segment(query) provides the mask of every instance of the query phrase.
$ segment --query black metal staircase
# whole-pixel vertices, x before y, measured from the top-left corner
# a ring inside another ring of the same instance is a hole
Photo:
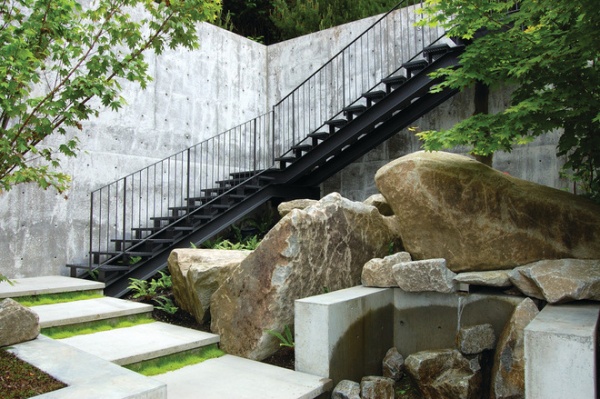
[[[435,82],[428,74],[438,68],[455,66],[463,47],[454,43],[437,30],[414,27],[414,6],[401,8],[401,4],[384,16],[279,103],[268,113],[115,182],[92,193],[90,216],[90,253],[88,265],[69,265],[73,276],[83,273],[105,280],[107,296],[123,296],[127,291],[129,278],[148,279],[165,266],[171,249],[201,243],[249,214],[271,199],[319,198],[319,184],[398,132],[453,95],[455,91],[429,92]],[[390,53],[378,62],[371,60],[368,41],[391,48]],[[403,45],[397,29],[414,41],[414,45]],[[324,95],[323,86],[331,88]],[[380,72],[379,78],[373,76],[375,71]]]

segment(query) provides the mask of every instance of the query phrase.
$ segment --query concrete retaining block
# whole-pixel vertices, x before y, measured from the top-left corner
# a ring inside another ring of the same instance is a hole
[[[566,305],[548,305],[539,314],[525,329],[524,343],[525,347],[525,398],[530,399],[551,399],[566,398],[591,399],[596,398],[597,385],[596,380],[596,362],[597,328],[600,305],[596,304],[570,304]]]
[[[322,295],[315,296],[295,301],[295,369],[299,371],[332,379],[334,386],[341,380],[346,379],[358,381],[365,375],[382,375],[382,361],[387,350],[392,346],[393,289],[369,288],[358,286]]]

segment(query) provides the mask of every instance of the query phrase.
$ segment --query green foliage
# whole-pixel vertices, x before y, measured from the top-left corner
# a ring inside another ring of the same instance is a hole
[[[14,297],[13,299],[22,305],[27,307],[51,304],[63,303],[104,297],[101,291],[99,291],[88,291],[70,292],[50,294],[33,295],[29,296]]]
[[[146,376],[151,376],[161,374],[179,369],[189,365],[197,364],[207,360],[223,356],[225,353],[215,345],[213,345],[189,351],[182,353],[178,353],[157,358],[148,360],[142,362],[124,366],[125,367],[131,370]]]
[[[155,308],[159,310],[161,310],[171,315],[173,315],[178,312],[178,308],[173,302],[170,298],[161,295],[154,298],[154,300],[156,303]]]
[[[132,298],[142,298],[143,300],[150,301],[155,299],[160,292],[168,290],[172,287],[172,280],[170,275],[162,271],[159,271],[160,277],[157,279],[151,279],[150,281],[131,278],[129,279],[130,283],[128,287],[129,290],[133,291]]]
[[[6,282],[10,285],[14,285],[14,283],[5,276],[4,275],[0,273],[0,283],[5,282]]]
[[[94,321],[75,325],[70,325],[42,328],[41,333],[53,339],[63,339],[75,336],[92,334],[98,332],[107,331],[115,329],[132,327],[137,325],[153,323],[155,320],[149,317],[142,315],[138,315],[125,318],[110,319]]]
[[[196,22],[215,20],[220,8],[220,0],[100,0],[83,5],[74,0],[7,0],[0,5],[0,191],[6,191],[16,184],[32,182],[43,188],[53,187],[61,192],[69,186],[69,177],[58,170],[62,158],[75,156],[78,150],[78,139],[72,132],[82,129],[81,122],[97,115],[102,108],[120,109],[125,102],[120,94],[122,81],[134,82],[145,88],[151,79],[143,53],[150,51],[160,54],[166,48],[197,48]],[[45,140],[52,135],[63,135],[62,143],[53,146],[45,145]]]
[[[388,11],[399,2],[395,0],[272,0],[273,10],[271,18],[276,27],[280,30],[281,38],[284,40],[328,28]]]
[[[283,333],[277,331],[271,330],[266,330],[267,333],[277,338],[280,342],[280,347],[285,347],[294,348],[295,346],[294,337],[289,325],[285,325]]]
[[[461,67],[456,69],[444,69],[432,74],[445,80],[433,89],[440,90],[447,87],[462,89],[480,83],[494,88],[502,85],[514,88],[509,105],[504,111],[493,114],[476,114],[445,131],[427,131],[418,134],[427,150],[435,150],[462,145],[470,146],[474,155],[488,156],[497,151],[511,151],[515,145],[523,144],[542,134],[558,129],[562,130],[556,154],[566,157],[565,169],[572,171],[572,175],[591,196],[596,198],[600,197],[600,41],[596,40],[600,33],[600,17],[597,0],[583,0],[575,2],[567,0],[427,0],[424,11],[428,19],[422,23],[440,24],[447,28],[450,36],[461,38],[470,42],[461,58]],[[519,5],[520,11],[512,12]]]
[[[227,239],[218,239],[211,241],[210,240],[203,243],[203,247],[209,249],[232,250],[253,250],[257,248],[260,242],[257,236],[255,235],[237,242],[233,242]]]

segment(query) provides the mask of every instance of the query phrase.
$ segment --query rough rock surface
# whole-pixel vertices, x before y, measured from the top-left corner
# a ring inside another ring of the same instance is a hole
[[[298,209],[302,210],[317,203],[317,200],[309,199],[299,199],[295,200],[284,202],[278,205],[277,209],[280,216],[283,217],[294,209]]]
[[[581,259],[600,259],[600,206],[570,193],[525,181],[499,172],[467,157],[443,152],[417,152],[398,159],[379,169],[375,178],[378,189],[387,199],[397,218],[404,248],[416,259],[445,258],[452,271],[475,271],[508,269],[544,259],[576,258]]]
[[[489,350],[495,348],[496,340],[496,336],[492,324],[481,324],[478,325],[461,328],[457,336],[457,345],[460,352],[467,355],[479,354],[485,350]]]
[[[373,206],[377,208],[382,215],[387,216],[393,216],[394,214],[392,209],[385,198],[382,194],[374,194],[368,198],[362,203]]]
[[[509,275],[510,271],[506,270],[496,270],[498,271],[468,272],[458,274],[454,279],[455,282],[475,285],[505,288],[512,286]]]
[[[397,349],[398,348],[393,347],[387,351],[382,363],[383,369],[383,376],[390,378],[396,381],[400,380],[403,375],[403,371],[404,359]]]
[[[362,378],[360,385],[361,399],[394,399],[394,380],[389,378],[378,376],[367,376]]]
[[[456,274],[446,267],[446,261],[443,259],[429,259],[427,260],[407,262],[397,264],[392,267],[394,277],[399,287],[403,290],[409,292],[435,292],[448,293],[456,291],[456,285],[453,280]]]
[[[168,267],[172,277],[174,295],[179,307],[192,315],[200,323],[204,323],[210,315],[209,310],[211,296],[228,276],[234,267],[238,266],[252,251],[204,249],[174,249],[168,259]]]
[[[545,300],[550,303],[562,303],[577,300],[591,300],[600,301],[600,260],[560,259],[562,260],[543,260],[515,268],[510,274],[511,282],[522,292],[528,296]]]
[[[406,371],[414,380],[423,394],[424,399],[471,399],[480,398],[482,381],[481,369],[476,359],[469,361],[458,350],[441,350],[424,351],[409,355],[405,362]]]
[[[39,335],[40,331],[39,318],[37,314],[10,298],[0,301],[0,347],[16,344],[34,339]]]
[[[412,261],[411,260],[410,254],[406,252],[400,252],[387,256],[384,258],[375,258],[370,260],[364,265],[361,276],[361,281],[363,286],[372,287],[398,287],[397,283],[393,275],[392,268],[395,264]]]
[[[348,380],[342,380],[337,384],[332,393],[331,399],[361,399],[360,394],[360,383]]]
[[[535,317],[539,312],[535,304],[530,298],[526,298],[516,307],[510,319],[499,338],[493,364],[491,380],[491,386],[490,399],[513,399],[524,398],[525,381],[524,368],[524,329]]]
[[[280,343],[266,330],[283,331],[285,325],[293,325],[294,300],[323,293],[324,289],[332,291],[359,285],[363,265],[370,259],[383,256],[387,253],[389,245],[398,235],[389,219],[381,215],[376,208],[342,198],[339,194],[333,193],[321,199],[318,203],[303,210],[293,210],[281,220],[266,236],[256,250],[239,265],[213,296],[211,302],[211,330],[221,336],[221,346],[227,353],[260,360],[277,351]]]

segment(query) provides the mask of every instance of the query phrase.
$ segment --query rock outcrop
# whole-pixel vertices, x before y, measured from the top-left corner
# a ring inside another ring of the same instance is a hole
[[[375,258],[370,260],[364,265],[361,276],[361,281],[363,286],[374,287],[379,287],[383,288],[388,287],[397,287],[398,285],[393,275],[393,271],[392,269],[394,265],[405,262],[410,262],[411,260],[410,254],[406,252],[400,252],[387,256],[384,258]]]
[[[37,314],[10,298],[0,301],[0,347],[11,345],[32,340],[36,338],[40,332],[39,318]]]
[[[294,209],[298,209],[302,210],[317,203],[317,200],[309,199],[298,199],[295,200],[284,202],[278,205],[277,209],[280,216],[283,217],[289,213]]]
[[[525,381],[524,368],[524,329],[535,317],[539,312],[537,307],[531,299],[526,298],[516,307],[510,319],[499,338],[494,359],[492,373],[490,399],[513,399],[524,398]]]
[[[392,267],[393,275],[399,287],[405,291],[410,292],[435,292],[448,293],[456,291],[456,285],[453,280],[456,274],[447,268],[445,259],[428,259],[426,260],[398,263]]]
[[[172,277],[174,296],[180,308],[188,312],[201,324],[207,321],[210,315],[209,311],[210,299],[213,294],[236,266],[249,255],[252,251],[204,249],[174,249],[168,259],[168,267]]]
[[[477,399],[481,397],[481,385],[482,381],[481,370],[476,360],[470,361],[463,356],[458,350],[441,350],[424,351],[409,355],[405,362],[406,370],[419,387],[425,399]]]
[[[600,260],[560,259],[562,260],[545,260],[515,268],[510,274],[510,280],[517,288],[527,296],[545,300],[550,303],[562,303],[577,300],[593,300],[600,301]]]
[[[525,181],[499,172],[467,157],[443,152],[417,152],[398,159],[379,169],[375,177],[377,186],[392,208],[397,219],[404,248],[417,260],[445,257],[452,272],[508,269],[544,259],[576,258],[581,259],[600,259],[600,206],[580,197],[555,189]]]
[[[384,256],[397,235],[389,218],[382,216],[376,208],[342,198],[339,194],[335,193],[322,198],[318,203],[303,210],[294,209],[282,219],[265,237],[257,249],[240,264],[214,294],[211,303],[211,330],[221,336],[221,345],[226,352],[254,359],[263,359],[278,350],[280,344],[267,330],[282,331],[286,325],[293,325],[294,300],[343,288],[359,285],[363,265],[372,258]]]

